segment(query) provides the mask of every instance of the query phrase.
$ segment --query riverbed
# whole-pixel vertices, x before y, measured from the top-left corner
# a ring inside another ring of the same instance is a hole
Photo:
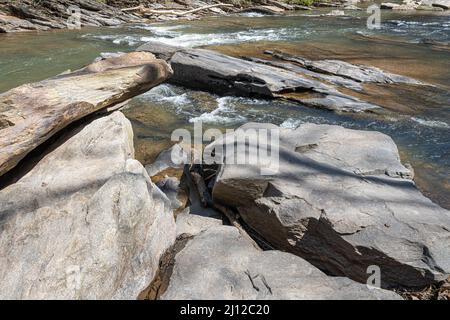
[[[291,102],[235,97],[223,97],[164,84],[132,100],[123,111],[134,125],[136,157],[145,164],[152,162],[160,151],[171,145],[170,135],[175,128],[192,129],[195,121],[202,121],[206,127],[235,128],[247,122],[270,122],[288,128],[294,128],[304,122],[336,124],[350,128],[381,131],[391,136],[398,145],[403,162],[409,162],[415,170],[415,180],[422,191],[434,201],[450,209],[450,16],[443,14],[392,12],[383,11],[381,30],[369,30],[366,26],[367,14],[363,11],[348,11],[344,17],[326,16],[330,9],[322,9],[275,17],[251,14],[207,18],[199,21],[184,21],[154,24],[141,24],[110,28],[88,28],[80,30],[0,35],[0,93],[25,83],[41,80],[68,70],[82,67],[103,53],[132,51],[147,41],[156,41],[188,47],[206,47],[237,56],[264,56],[263,50],[279,50],[313,59],[331,58],[375,66],[391,72],[409,76],[433,85],[427,89],[398,87],[390,91],[369,90],[371,94],[368,98],[384,106],[388,112],[382,116],[355,114],[338,114],[322,110],[309,108]]]

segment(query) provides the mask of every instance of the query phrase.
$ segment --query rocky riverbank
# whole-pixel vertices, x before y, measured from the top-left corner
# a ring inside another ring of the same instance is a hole
[[[177,48],[150,43],[136,52],[102,59],[84,68],[37,83],[22,86],[0,95],[1,142],[0,207],[0,297],[6,299],[400,299],[400,295],[427,298],[433,296],[407,293],[433,287],[435,298],[449,298],[445,288],[450,272],[450,213],[423,196],[412,181],[413,169],[401,163],[396,145],[391,138],[378,132],[346,129],[340,126],[304,124],[294,129],[284,129],[271,124],[249,123],[240,130],[274,129],[279,131],[279,152],[279,171],[262,177],[260,164],[232,165],[218,150],[240,132],[219,137],[204,150],[223,160],[216,164],[183,165],[174,160],[187,160],[192,147],[181,144],[161,153],[155,162],[145,167],[134,158],[133,131],[130,123],[118,109],[126,100],[168,80],[202,89],[208,85],[219,93],[257,95],[276,98],[290,90],[339,97],[338,102],[349,98],[333,88],[351,83],[358,92],[366,82],[385,83],[405,82],[409,85],[425,85],[412,79],[384,72],[378,69],[335,61],[316,61],[282,55],[280,61],[234,58],[208,50]],[[365,286],[373,266],[381,269],[380,288]],[[249,142],[249,153],[258,149]]]
[[[59,0],[55,1],[45,0],[40,1],[30,0],[0,0],[0,33],[5,33],[31,31],[45,31],[53,29],[59,29],[92,26],[92,27],[115,26],[129,23],[166,21],[183,19],[192,20],[207,16],[218,15],[223,15],[252,12],[268,15],[275,15],[300,10],[310,10],[310,7],[293,3],[287,3],[283,1],[271,0],[245,1],[225,1],[221,3],[210,1],[185,1],[181,0],[167,1],[131,1],[113,0],[109,1],[83,0]],[[348,8],[356,1],[346,1],[342,0],[327,4],[334,7]],[[316,2],[316,6],[324,6],[322,2]]]
[[[399,85],[429,87],[433,86],[408,77],[386,72],[378,68],[362,65],[357,65],[338,60],[311,60],[281,52],[267,50],[262,53],[266,58],[244,57],[238,58],[203,49],[189,49],[171,46],[161,43],[151,42],[136,49],[140,51],[149,52],[170,63],[174,71],[174,75],[169,81],[175,84],[201,90],[209,91],[223,95],[234,95],[292,100],[304,105],[338,112],[369,113],[384,113],[383,107],[389,109],[393,107],[388,104],[377,105],[369,101],[365,101],[358,97],[368,93],[367,84],[383,86],[383,90],[391,86]]]

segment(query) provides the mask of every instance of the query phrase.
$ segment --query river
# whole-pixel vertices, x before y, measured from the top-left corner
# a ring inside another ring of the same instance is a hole
[[[367,13],[363,11],[348,11],[348,15],[340,17],[324,16],[331,9],[321,9],[277,17],[252,14],[155,24],[142,24],[118,27],[0,35],[0,93],[27,82],[42,80],[70,69],[74,70],[88,64],[102,53],[113,52],[128,52],[151,40],[189,47],[204,46],[234,55],[261,56],[265,49],[277,49],[314,59],[331,58],[380,67],[385,70],[412,77],[435,85],[436,89],[426,89],[397,87],[393,90],[379,92],[372,88],[368,99],[380,103],[391,111],[383,116],[350,114],[338,114],[317,109],[311,109],[289,102],[233,97],[223,97],[164,84],[132,100],[124,111],[134,126],[136,157],[145,164],[152,162],[160,151],[170,146],[170,134],[176,128],[184,127],[192,130],[193,122],[201,120],[207,127],[233,128],[250,121],[275,123],[284,127],[293,128],[304,122],[336,124],[350,128],[381,131],[391,136],[398,145],[403,162],[409,162],[415,169],[415,181],[425,194],[443,207],[450,209],[450,16],[443,14],[392,12],[382,11],[381,29],[369,30],[366,26]]]

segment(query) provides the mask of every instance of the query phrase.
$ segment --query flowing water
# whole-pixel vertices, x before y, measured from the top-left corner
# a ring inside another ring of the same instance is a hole
[[[188,47],[204,46],[236,56],[263,56],[264,49],[276,49],[310,58],[335,58],[351,62],[376,66],[388,71],[410,76],[435,85],[435,88],[404,87],[398,86],[393,89],[367,88],[370,93],[366,98],[382,105],[391,111],[382,116],[342,114],[307,108],[292,102],[233,97],[223,97],[164,84],[132,100],[124,111],[134,126],[137,158],[144,163],[151,163],[160,151],[170,146],[170,135],[175,128],[193,129],[193,122],[202,121],[205,127],[234,128],[249,121],[274,123],[286,127],[293,128],[304,122],[338,124],[350,128],[381,131],[391,136],[398,144],[403,162],[410,162],[415,169],[416,181],[425,194],[444,207],[450,207],[450,16],[443,14],[382,12],[382,29],[370,30],[366,28],[367,13],[354,11],[343,17],[322,16],[331,10],[323,9],[282,17],[271,17],[254,14],[205,19],[198,21],[126,26],[117,28],[98,28],[69,31],[0,35],[0,92],[25,83],[43,79],[70,69],[76,69],[90,62],[103,52],[127,52],[150,40]]]

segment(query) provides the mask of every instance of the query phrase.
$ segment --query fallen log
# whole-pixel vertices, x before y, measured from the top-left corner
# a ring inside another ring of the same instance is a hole
[[[208,5],[201,7],[185,11],[173,10],[168,10],[167,8],[157,9],[152,9],[143,7],[142,5],[137,7],[122,9],[122,11],[138,11],[138,10],[143,14],[149,14],[168,15],[183,16],[199,12],[201,11],[219,7],[234,7],[234,5],[232,4],[226,4],[220,3],[218,4]]]
[[[271,15],[279,14],[284,12],[286,10],[279,7],[273,6],[268,6],[262,5],[260,6],[255,6],[243,9],[243,10],[239,11],[243,13],[246,12],[254,12]]]
[[[294,8],[293,6],[286,3],[281,2],[274,0],[266,0],[266,2],[272,6],[277,7],[281,9],[288,10],[294,10]]]
[[[183,12],[184,13],[179,14],[179,16],[181,16],[195,13],[204,10],[219,7],[234,7],[234,5],[232,4],[227,4],[219,3],[221,4],[208,5],[198,8]]]
[[[156,59],[153,54],[133,52],[125,55],[96,62],[81,70],[32,84],[27,84],[0,94],[0,176],[14,167],[31,151],[71,123],[99,110],[114,106],[132,97],[145,92],[164,81],[172,74],[172,70],[165,61]]]
[[[142,11],[145,7],[142,5],[137,6],[128,8],[124,8],[120,10],[123,12],[137,11],[139,11],[137,10]]]

